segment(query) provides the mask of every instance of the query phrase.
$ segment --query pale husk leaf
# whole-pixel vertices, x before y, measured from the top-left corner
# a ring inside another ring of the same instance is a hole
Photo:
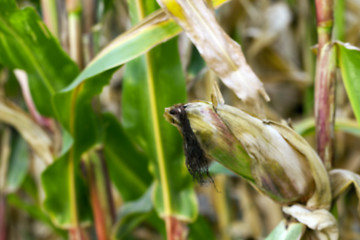
[[[299,204],[295,204],[295,205],[283,207],[283,211],[287,214],[295,218],[301,223],[305,224],[309,228],[313,230],[315,235],[317,239],[322,240],[337,240],[339,235],[338,229],[337,222],[335,218],[328,210],[322,209],[310,210]]]
[[[354,186],[358,199],[360,199],[360,175],[350,171],[341,169],[332,169],[329,174],[331,183],[332,193],[333,199],[337,198],[340,194],[344,193],[349,187]],[[358,212],[360,215],[360,202],[359,200],[358,208]]]
[[[5,99],[0,99],[0,122],[3,122],[12,126],[19,132],[29,145],[34,151],[46,164],[50,164],[53,160],[51,151],[51,147],[52,143],[51,140],[45,131],[34,122],[28,114],[14,104],[9,101]]]
[[[304,198],[309,198],[313,187],[313,175],[308,171],[309,165],[309,161],[304,155],[299,153],[282,135],[269,121],[263,121],[248,114],[236,108],[226,105],[219,105],[216,109],[216,111],[224,122],[240,142],[253,161],[251,170],[256,183],[261,189],[267,189],[266,193],[275,191],[270,189],[278,189],[285,198],[280,202],[286,203]],[[303,148],[310,147],[307,143]],[[297,134],[294,132],[290,132],[289,134]],[[290,128],[288,131],[292,131]]]
[[[331,191],[329,178],[325,167],[316,153],[312,148],[306,141],[306,140],[294,131],[288,127],[274,122],[270,122],[270,123],[294,149],[304,156],[307,160],[310,167],[310,170],[315,182],[316,187],[313,195],[307,203],[307,207],[312,208],[320,208],[329,209],[331,201]]]

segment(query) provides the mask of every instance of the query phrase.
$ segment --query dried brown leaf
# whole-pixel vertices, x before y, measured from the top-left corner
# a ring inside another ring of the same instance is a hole
[[[191,40],[195,45],[210,68],[219,76],[226,86],[232,89],[241,100],[254,107],[252,111],[257,115],[262,113],[260,95],[266,100],[269,100],[262,83],[247,63],[239,44],[230,38],[224,31],[217,22],[213,11],[204,1],[182,0],[158,0],[159,4],[168,11],[177,22],[185,31]]]

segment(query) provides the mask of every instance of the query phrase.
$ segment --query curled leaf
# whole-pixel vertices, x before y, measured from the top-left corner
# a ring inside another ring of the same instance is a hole
[[[337,226],[337,222],[334,216],[328,211],[324,209],[309,210],[303,206],[297,204],[289,207],[287,206],[283,207],[283,211],[287,214],[297,219],[301,223],[305,224],[309,228],[313,230],[316,237],[316,239],[323,240],[337,240],[339,235],[338,227]]]
[[[329,174],[330,178],[332,191],[332,195],[334,199],[336,198],[351,186],[354,186],[358,199],[360,199],[360,175],[350,171],[341,169],[333,169],[335,170],[331,170]],[[358,208],[358,212],[360,215],[360,203],[359,201]]]

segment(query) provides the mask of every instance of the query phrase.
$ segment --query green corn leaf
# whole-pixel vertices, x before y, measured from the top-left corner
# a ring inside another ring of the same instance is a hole
[[[91,105],[91,101],[93,97],[101,92],[103,86],[108,83],[113,73],[116,69],[112,69],[91,78],[84,84],[80,86],[76,90],[69,92],[59,93],[54,96],[54,102],[57,107],[56,109],[61,117],[60,121],[66,129],[72,134],[72,140],[70,136],[63,140],[66,144],[65,149],[70,149],[70,153],[64,154],[53,164],[46,169],[42,175],[42,183],[45,193],[44,208],[50,214],[51,218],[58,227],[69,228],[74,222],[74,211],[78,212],[78,217],[81,222],[85,223],[91,221],[89,201],[86,194],[86,188],[79,172],[81,155],[97,143],[100,142],[101,130],[98,126],[101,126],[101,120],[94,112]],[[76,211],[71,203],[74,197],[77,198]],[[53,189],[56,185],[61,185],[60,189]],[[69,147],[73,138],[73,147]]]
[[[116,235],[116,239],[123,239],[137,226],[141,223],[145,221],[147,217],[149,217],[150,213],[153,208],[152,204],[151,199],[152,188],[149,188],[145,193],[145,194],[138,199],[125,203],[121,208],[119,213],[118,220],[114,229],[114,235]]]
[[[43,172],[41,179],[45,194],[45,199],[43,205],[53,223],[58,227],[63,228],[71,228],[73,223],[72,215],[73,213],[73,209],[71,209],[71,188],[76,188],[77,208],[79,221],[85,224],[91,222],[91,210],[87,196],[87,190],[81,177],[79,171],[75,171],[75,181],[76,185],[74,186],[70,176],[72,172],[70,169],[70,158],[68,154],[59,159],[58,159]]]
[[[204,217],[200,216],[199,216],[193,224],[192,222],[189,226],[189,240],[205,239],[208,240],[215,240],[216,238],[212,228],[211,227]]]
[[[111,179],[121,194],[122,198],[127,201],[139,198],[146,190],[152,179],[148,169],[148,160],[144,154],[140,153],[132,143],[129,137],[127,136],[122,127],[114,116],[110,114],[103,114],[105,130],[104,149],[105,157]]]
[[[350,45],[351,44],[345,44],[337,41],[338,51],[338,60],[341,71],[342,76],[349,99],[355,115],[358,122],[360,123],[360,94],[359,96],[360,88],[360,70],[358,64],[360,61],[360,49]]]
[[[58,228],[54,225],[53,224],[49,218],[42,210],[40,206],[25,201],[17,195],[13,193],[14,194],[9,194],[7,197],[7,201],[10,205],[19,209],[25,212],[30,216],[35,219],[46,224],[50,227],[58,234],[64,238],[66,238],[66,233],[65,231]]]
[[[146,221],[148,223],[153,227],[157,229],[159,232],[164,233],[165,229],[164,228],[164,224],[156,215],[154,211],[153,206],[151,199],[152,198],[153,186],[150,186],[145,192],[142,196],[135,200],[127,202],[122,206],[120,210],[117,218],[117,222],[114,227],[113,231],[113,235],[116,236],[116,239],[127,239],[130,232],[137,226],[141,223]]]
[[[43,185],[46,197],[44,204],[45,210],[51,215],[51,219],[60,227],[70,227],[74,222],[76,207],[68,202],[76,196],[81,204],[78,211],[80,220],[88,221],[90,209],[85,209],[88,207],[86,195],[81,195],[86,191],[80,179],[78,171],[80,157],[84,152],[99,141],[100,135],[99,120],[92,108],[91,101],[93,97],[101,92],[103,86],[108,83],[115,68],[105,71],[88,79],[86,83],[71,91],[62,93],[56,93],[68,85],[75,78],[79,71],[75,63],[64,53],[56,39],[52,36],[36,13],[34,9],[28,8],[17,10],[14,4],[8,4],[13,1],[1,1],[0,7],[4,13],[0,17],[0,62],[12,69],[17,68],[25,70],[29,77],[29,83],[34,101],[41,114],[57,118],[64,128],[72,136],[74,145],[70,148],[72,142],[70,137],[63,140],[67,143],[61,155],[69,159],[63,158],[49,167],[43,174]],[[54,190],[54,181],[61,185],[61,190]],[[77,175],[76,181],[72,179],[73,174]],[[65,154],[70,149],[72,154]]]
[[[176,133],[176,129],[172,128],[165,120],[163,116],[164,109],[168,104],[175,103],[184,102],[186,98],[185,82],[178,56],[176,38],[153,49],[143,57],[138,58],[127,64],[124,78],[122,106],[123,112],[123,123],[124,127],[132,138],[133,142],[137,142],[147,155],[151,162],[151,166],[155,179],[154,194],[153,199],[155,208],[160,216],[177,216],[184,220],[192,220],[196,217],[197,211],[197,207],[195,195],[192,185],[192,181],[185,168],[180,136]],[[156,5],[154,1],[152,5],[147,2],[146,5],[137,6],[131,3],[129,7],[134,9],[139,8],[143,11],[150,12]],[[133,16],[136,20],[142,16]]]
[[[6,186],[5,190],[7,193],[11,193],[16,191],[18,189],[25,178],[29,167],[29,156],[28,152],[29,150],[25,140],[18,136],[17,135],[15,139],[13,142],[12,146],[12,151],[11,156],[9,161],[9,165],[7,173]]]
[[[12,69],[23,69],[28,73],[30,89],[36,106],[40,113],[47,116],[55,116],[52,101],[52,97],[56,91],[61,89],[68,85],[75,78],[79,71],[76,65],[61,48],[57,40],[53,37],[37,14],[33,8],[25,8],[21,10],[17,9],[14,0],[6,1],[2,0],[0,3],[0,8],[2,12],[0,15],[0,63]]]
[[[116,38],[91,61],[85,69],[64,91],[69,91],[80,84],[88,78],[115,67],[118,67],[127,62],[145,53],[154,47],[178,35],[183,30],[175,22],[172,18],[169,17],[163,9],[160,9],[150,15],[128,31]],[[213,0],[214,7],[217,7],[230,0]]]

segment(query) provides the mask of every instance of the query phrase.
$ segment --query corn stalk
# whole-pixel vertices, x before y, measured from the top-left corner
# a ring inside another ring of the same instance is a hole
[[[315,81],[315,107],[316,129],[316,134],[317,152],[324,163],[327,169],[331,169],[333,159],[334,139],[334,127],[335,105],[335,81],[336,59],[336,51],[331,42],[331,36],[333,25],[333,0],[315,0],[316,8],[317,25],[318,39],[318,50]]]

